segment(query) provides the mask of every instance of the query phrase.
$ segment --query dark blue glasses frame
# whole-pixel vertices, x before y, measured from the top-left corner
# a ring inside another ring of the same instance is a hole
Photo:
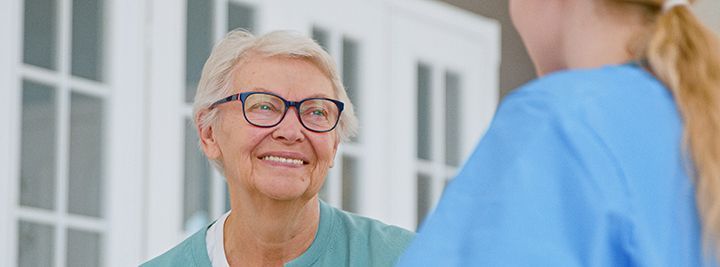
[[[221,104],[233,101],[240,100],[242,103],[243,115],[246,121],[252,125],[263,128],[269,128],[277,126],[285,117],[290,107],[295,107],[297,117],[304,128],[314,132],[328,132],[336,128],[343,110],[344,110],[344,103],[334,99],[316,97],[318,98],[308,98],[297,101],[289,101],[278,95],[267,92],[244,92],[226,97],[215,102],[208,109],[212,109]],[[255,94],[262,94],[276,97],[285,103],[285,109],[282,115],[278,121],[271,125],[263,125],[257,124],[248,119],[245,109],[245,102],[248,97]],[[308,127],[303,121],[302,117],[300,115],[300,106],[305,102],[311,100],[324,100],[332,102],[337,106],[338,110],[337,118],[331,128],[319,130]]]

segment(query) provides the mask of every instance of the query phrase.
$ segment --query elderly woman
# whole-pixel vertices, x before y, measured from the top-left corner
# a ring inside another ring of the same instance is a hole
[[[146,266],[392,266],[413,236],[409,231],[339,210],[324,203],[317,197],[328,171],[332,167],[339,143],[353,135],[357,125],[353,109],[330,56],[311,39],[292,32],[280,31],[257,37],[242,31],[232,31],[215,47],[204,67],[194,104],[194,116],[203,152],[226,177],[229,189],[232,210],[166,253],[148,262]]]

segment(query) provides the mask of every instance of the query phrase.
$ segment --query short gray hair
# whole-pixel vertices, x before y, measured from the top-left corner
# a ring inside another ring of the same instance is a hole
[[[279,56],[283,57],[305,59],[317,66],[331,81],[337,98],[345,104],[338,126],[335,130],[341,141],[347,141],[356,134],[358,126],[358,120],[354,113],[354,109],[340,78],[335,64],[332,58],[323,48],[310,38],[297,32],[289,31],[275,31],[258,36],[243,30],[233,30],[226,35],[213,49],[210,56],[204,65],[193,104],[193,120],[199,128],[204,128],[216,122],[218,109],[209,110],[201,119],[197,117],[200,112],[209,109],[214,102],[232,94],[232,77],[233,69],[244,61],[253,57],[270,57]],[[217,167],[221,167],[218,162],[213,162]]]

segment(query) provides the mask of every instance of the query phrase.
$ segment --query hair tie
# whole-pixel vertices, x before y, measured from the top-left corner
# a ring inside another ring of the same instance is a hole
[[[690,2],[687,0],[665,0],[662,7],[663,11],[663,12],[667,12],[673,8],[677,6],[690,6]]]

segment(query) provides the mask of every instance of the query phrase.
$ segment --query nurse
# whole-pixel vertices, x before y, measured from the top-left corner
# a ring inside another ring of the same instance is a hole
[[[425,222],[397,266],[700,266],[717,264],[720,231],[720,42],[695,18],[687,1],[637,0],[510,0],[511,17],[528,50],[540,78],[518,89],[504,100],[486,134],[462,170],[446,190],[434,213]]]

